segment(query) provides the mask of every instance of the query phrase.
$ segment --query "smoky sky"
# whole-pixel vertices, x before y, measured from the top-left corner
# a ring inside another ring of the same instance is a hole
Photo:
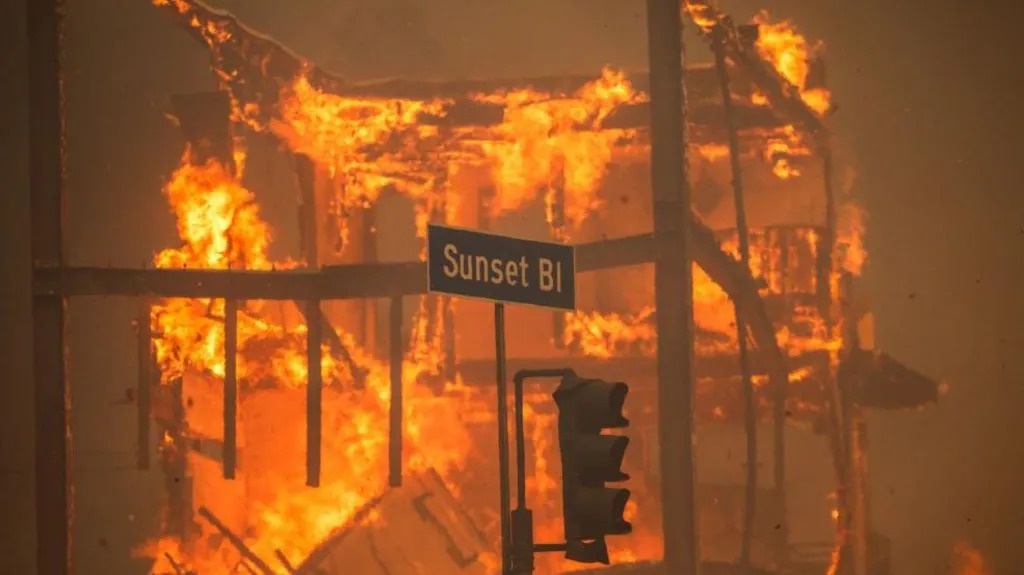
[[[878,345],[906,363],[950,385],[939,405],[919,411],[876,413],[871,416],[872,513],[877,529],[893,539],[897,574],[930,575],[946,572],[953,541],[968,539],[990,559],[996,574],[1013,575],[1024,561],[1024,368],[1019,360],[1024,344],[1024,282],[1019,271],[1024,264],[1024,113],[1024,52],[1019,45],[1022,5],[1013,1],[731,0],[720,5],[743,20],[761,8],[794,21],[805,34],[826,43],[829,85],[839,106],[831,123],[859,158],[856,191],[869,213],[867,243],[871,256],[864,283],[874,305]],[[74,263],[138,266],[158,248],[175,243],[174,223],[158,190],[178,161],[182,142],[164,117],[168,94],[212,89],[205,51],[142,0],[70,1],[67,44],[69,254]],[[508,76],[594,71],[607,63],[633,70],[645,68],[644,4],[636,0],[443,0],[306,1],[224,0],[221,5],[336,71],[356,77],[411,75],[429,77]],[[75,473],[78,488],[76,550],[80,573],[141,573],[141,564],[128,560],[128,550],[151,530],[161,477],[133,470],[134,410],[117,404],[135,377],[133,364],[116,358],[135,358],[131,302],[89,300],[71,304],[69,334],[76,444]],[[0,412],[0,573],[33,573],[30,317],[25,35],[23,2],[2,3],[2,170],[0,174],[0,229],[3,235],[0,361],[3,395]],[[689,56],[703,59],[703,51],[691,38]]]

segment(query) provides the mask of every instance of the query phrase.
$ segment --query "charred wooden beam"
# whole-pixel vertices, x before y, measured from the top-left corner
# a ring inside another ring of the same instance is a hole
[[[321,308],[319,314],[319,321],[322,326],[321,334],[321,342],[327,345],[333,356],[338,358],[345,363],[353,377],[353,383],[359,389],[365,384],[366,370],[355,362],[350,349],[343,341]],[[297,308],[308,326],[316,320],[309,317],[309,311],[305,305],[298,303]]]
[[[35,294],[46,296],[140,296],[194,298],[223,298],[263,300],[322,300],[390,297],[394,295],[420,295],[426,293],[426,268],[423,262],[328,266],[319,270],[269,271],[85,268],[38,268],[35,272]],[[776,367],[770,372],[773,381],[787,377],[784,358],[776,343],[774,328],[758,293],[759,285],[734,258],[722,250],[712,230],[693,222],[690,227],[693,259],[723,290],[740,303],[757,347],[773,355]],[[577,245],[577,270],[582,272],[649,263],[662,256],[651,233]]]
[[[72,572],[72,557],[70,527],[71,496],[68,472],[70,456],[69,393],[65,361],[66,299],[60,294],[37,294],[33,300],[34,428],[35,434],[35,511],[38,572],[56,575],[66,575]],[[63,266],[65,261],[64,210],[65,182],[64,105],[62,59],[62,38],[65,8],[63,0],[32,0],[27,2],[29,131],[29,155],[31,231],[31,251],[35,265]]]
[[[295,567],[291,563],[288,559],[286,555],[279,549],[275,549],[274,553],[279,562],[285,568],[286,572],[290,575],[295,575],[297,572]]]
[[[165,558],[171,567],[174,571],[175,575],[193,575],[188,571],[178,562],[174,556],[167,552],[163,553]]]
[[[258,299],[267,300],[357,299],[426,294],[426,267],[422,262],[327,266],[320,270],[272,271],[87,268],[37,268],[35,272],[35,292],[37,296],[150,296],[154,297]],[[694,260],[723,290],[740,303],[757,347],[773,355],[776,367],[770,373],[774,382],[787,375],[784,359],[775,341],[774,328],[758,293],[759,285],[734,258],[722,250],[713,231],[693,221],[689,227]],[[639,235],[576,245],[577,270],[582,272],[649,263],[661,256],[652,234]]]
[[[36,269],[35,295],[40,296],[146,296],[170,298],[226,298],[260,300],[358,299],[390,296],[394,294],[411,295],[426,293],[426,268],[422,262],[326,266],[318,270],[272,271],[222,270],[140,269],[80,267],[70,268],[45,267]]]
[[[842,369],[841,363],[838,383],[846,404],[845,429],[847,440],[851,482],[851,538],[853,575],[868,575],[870,563],[868,548],[872,531],[870,513],[870,492],[868,484],[868,472],[866,464],[866,455],[868,444],[866,411],[850,388],[858,379]],[[853,301],[854,279],[851,273],[843,271],[839,297],[844,329],[843,340],[843,355],[847,358],[860,352],[860,341]]]
[[[746,439],[747,472],[740,558],[740,564],[750,566],[758,486],[757,414],[757,400],[750,370],[745,316],[739,304],[734,301],[734,311],[737,334],[739,364],[741,372],[745,413],[744,423]],[[724,48],[725,30],[718,25],[713,32],[713,47],[719,78],[728,137],[730,162],[736,219],[736,228],[738,239],[741,265],[750,273],[750,256],[749,235],[747,227],[740,150],[730,85],[730,79]],[[783,394],[782,403],[784,409],[785,396]]]
[[[166,496],[165,515],[165,532],[172,536],[185,539],[192,521],[191,510],[189,503],[189,483],[187,473],[187,461],[189,446],[186,434],[186,426],[182,379],[178,378],[159,388],[163,395],[159,403],[159,421],[162,427],[159,452]]]
[[[319,487],[321,470],[322,402],[322,356],[321,347],[323,323],[320,319],[322,312],[320,299],[311,299],[307,304],[308,329],[307,334],[307,388],[306,457],[307,475],[306,484],[311,487]]]
[[[654,358],[638,356],[622,356],[607,359],[588,357],[573,357],[574,368],[581,372],[593,373],[595,377],[612,380],[653,380],[656,374]],[[695,356],[695,378],[721,380],[738,378],[740,374],[736,355],[732,353],[715,353]],[[461,360],[458,365],[460,373],[469,386],[493,385],[494,359]],[[518,358],[510,357],[507,361],[509,370],[534,368],[541,369],[564,367],[565,358]],[[772,362],[771,356],[756,349],[750,349],[751,372],[756,379],[766,377]],[[816,369],[827,356],[826,352],[808,352],[792,359],[793,369],[809,368]]]
[[[150,469],[151,413],[152,404],[151,395],[154,374],[154,362],[152,336],[151,309],[149,300],[145,298],[140,298],[138,315],[136,320],[137,338],[138,369],[136,394],[137,410],[137,466],[141,471]]]
[[[403,365],[404,357],[403,334],[403,301],[401,296],[391,297],[389,315],[390,331],[389,329],[390,349],[389,360],[391,393],[389,410],[389,486],[399,488],[402,484],[402,461],[404,428],[403,423]]]
[[[224,347],[225,373],[223,381],[223,433],[224,443],[222,457],[223,478],[228,479],[235,479],[237,439],[238,384],[237,380],[238,332],[238,302],[234,299],[227,299],[225,303],[225,342]]]
[[[261,575],[274,575],[275,571],[249,548],[242,539],[229,528],[206,507],[201,507],[197,510],[199,515],[208,522],[239,552],[242,557],[253,565],[259,571]]]

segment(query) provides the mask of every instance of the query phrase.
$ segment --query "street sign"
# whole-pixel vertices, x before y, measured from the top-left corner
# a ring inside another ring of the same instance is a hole
[[[575,307],[575,252],[572,246],[558,243],[527,240],[438,225],[429,225],[427,236],[428,291],[504,303],[524,304],[573,311]]]

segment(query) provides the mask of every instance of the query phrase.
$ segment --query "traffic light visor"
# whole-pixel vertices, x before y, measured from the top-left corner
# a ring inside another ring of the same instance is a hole
[[[583,435],[575,438],[573,449],[580,481],[586,484],[623,481],[629,479],[629,475],[624,473],[621,469],[625,453],[629,443],[629,438],[625,436],[609,435]]]
[[[624,517],[625,508],[632,493],[627,489],[602,488],[583,488],[577,492],[572,502],[576,517],[580,523],[581,531],[578,535],[583,539],[600,537],[606,535],[619,535],[631,533],[633,527]]]
[[[603,429],[628,427],[629,421],[624,416],[622,411],[628,391],[628,386],[621,382],[610,382],[595,379],[572,382],[569,386],[565,382],[555,394],[555,398],[561,409],[571,410],[577,427],[582,432],[595,432]]]

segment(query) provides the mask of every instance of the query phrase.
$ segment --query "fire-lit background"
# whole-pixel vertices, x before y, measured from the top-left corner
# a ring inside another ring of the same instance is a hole
[[[827,42],[830,86],[840,106],[833,122],[855,147],[860,166],[857,190],[871,215],[867,240],[879,344],[914,366],[951,383],[952,389],[939,406],[918,414],[874,415],[871,454],[874,517],[880,530],[894,537],[897,573],[944,573],[957,544],[977,547],[996,573],[1013,573],[1019,562],[1019,478],[1019,418],[1011,418],[1021,400],[1022,369],[1009,362],[1023,339],[1012,331],[1024,312],[1014,265],[1024,259],[1024,214],[1010,194],[1021,180],[1015,93],[1012,36],[995,32],[993,9],[958,5],[957,9],[861,3],[733,2],[721,6],[743,21],[762,7],[797,23],[808,36]],[[212,89],[206,54],[144,2],[71,2],[68,34],[69,202],[72,264],[138,266],[159,249],[181,243],[159,190],[180,159],[180,138],[158,110],[167,94]],[[377,29],[372,15],[348,13],[333,2],[304,2],[287,11],[280,2],[224,2],[220,4],[303,53],[372,53],[373,57],[322,62],[357,75],[388,76],[428,69],[440,76],[527,76],[594,70],[606,64],[644,68],[643,9],[641,2],[522,2],[502,8],[449,0],[422,11],[420,22],[398,22],[391,33]],[[119,405],[134,380],[133,365],[113,358],[134,358],[134,340],[124,328],[133,318],[133,305],[85,300],[72,306],[71,335],[77,498],[76,548],[80,573],[131,573],[130,551],[149,536],[162,483],[158,473],[143,476],[133,469],[134,411]],[[27,291],[26,208],[23,144],[24,69],[23,44],[5,46],[5,76],[18,79],[5,94],[7,145],[2,228],[14,232],[2,272],[13,294],[3,299],[3,318],[15,318],[3,347],[7,382],[2,440],[3,510],[14,509],[3,529],[13,543],[0,559],[0,572],[29,573],[31,553],[30,460],[29,382],[24,330]],[[291,197],[261,197],[263,211],[294,212]],[[23,16],[17,9],[3,20],[17,40]]]

